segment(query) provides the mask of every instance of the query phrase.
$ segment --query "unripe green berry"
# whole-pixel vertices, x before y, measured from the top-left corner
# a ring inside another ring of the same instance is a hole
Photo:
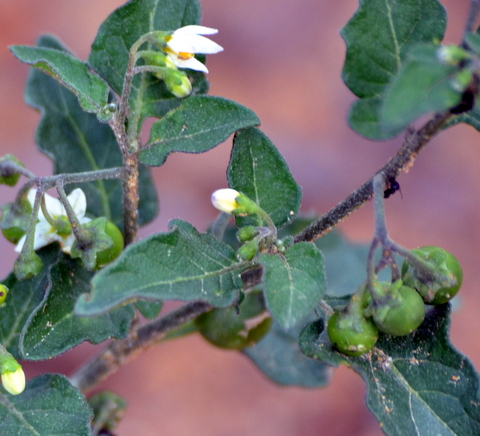
[[[108,221],[105,227],[105,232],[113,241],[113,245],[107,249],[104,250],[97,253],[97,256],[95,268],[97,269],[102,267],[110,263],[118,257],[121,253],[124,247],[124,240],[123,236],[121,232],[115,224],[110,221]]]
[[[351,356],[359,356],[367,352],[372,349],[376,342],[378,337],[378,329],[371,320],[345,312],[334,313],[329,320],[327,330],[328,335],[332,345],[342,353]]]
[[[3,305],[7,296],[9,289],[5,286],[6,285],[0,284],[0,305]]]
[[[377,307],[372,319],[380,331],[387,334],[395,336],[403,336],[409,334],[420,326],[425,316],[425,306],[422,298],[415,289],[405,286],[401,287],[386,295],[383,304]]]
[[[416,289],[422,297],[425,303],[434,305],[443,304],[447,302],[455,296],[459,291],[463,281],[463,271],[461,266],[457,259],[449,252],[439,247],[433,246],[424,246],[411,251],[433,266],[438,274],[456,282],[452,285],[440,283],[420,273],[406,260],[402,266],[402,280],[405,285]]]

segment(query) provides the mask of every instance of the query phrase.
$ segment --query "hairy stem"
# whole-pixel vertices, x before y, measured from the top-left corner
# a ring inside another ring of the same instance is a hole
[[[381,169],[376,174],[383,172],[387,178],[391,177],[396,178],[403,172],[407,171],[412,165],[417,155],[427,144],[441,129],[452,116],[449,112],[436,115],[421,128],[417,131],[408,131],[402,146],[394,157]],[[294,237],[294,243],[305,241],[314,241],[329,232],[334,227],[345,219],[353,212],[373,197],[373,176],[345,199]]]
[[[463,39],[465,42],[465,38],[468,33],[474,32],[474,28],[480,12],[480,0],[470,0],[470,7],[464,32]]]
[[[150,346],[162,339],[170,331],[206,312],[212,309],[211,305],[205,302],[192,302],[186,304],[178,309],[154,321],[141,325],[135,325],[126,339],[114,341],[98,354],[94,359],[90,361],[76,372],[70,379],[73,385],[83,392],[87,391],[138,354]]]
[[[125,246],[136,241],[138,232],[138,218],[139,214],[138,207],[139,200],[138,187],[139,179],[138,156],[137,154],[127,154],[124,155],[124,162],[126,173],[126,177],[123,182],[123,199],[124,221],[124,232]]]

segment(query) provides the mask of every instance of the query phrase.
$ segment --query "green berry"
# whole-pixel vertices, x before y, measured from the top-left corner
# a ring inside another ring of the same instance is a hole
[[[0,285],[0,305],[2,305],[4,303],[7,296],[9,290],[5,285],[1,284]]]
[[[352,315],[346,312],[341,312],[333,314],[328,323],[327,332],[332,345],[342,353],[351,356],[359,356],[367,352],[372,349],[376,342],[378,337],[378,330],[374,323],[369,319],[358,316]]]
[[[270,329],[272,323],[272,319],[265,307],[262,291],[252,291],[246,294],[244,301],[239,305],[238,314],[234,307],[222,309],[214,309],[200,316],[195,320],[195,324],[202,336],[210,343],[218,347],[226,349],[242,349],[253,345],[262,339]]]
[[[439,247],[433,246],[425,246],[412,250],[413,253],[430,263],[435,268],[437,273],[446,277],[451,280],[455,279],[456,283],[453,285],[448,285],[434,280],[420,273],[406,260],[402,267],[402,278],[405,285],[415,288],[423,298],[425,303],[434,305],[443,304],[452,299],[459,291],[463,281],[463,271],[461,266],[457,259],[449,252]]]
[[[106,249],[97,253],[96,268],[100,268],[110,263],[118,257],[121,253],[124,247],[124,241],[123,236],[121,232],[115,224],[110,221],[108,221],[105,228],[105,232],[113,241],[113,245]]]
[[[385,296],[385,303],[381,306],[377,308],[373,316],[373,321],[381,332],[395,336],[403,336],[409,334],[420,326],[425,316],[425,306],[422,298],[415,289],[406,286],[402,286],[398,289]]]

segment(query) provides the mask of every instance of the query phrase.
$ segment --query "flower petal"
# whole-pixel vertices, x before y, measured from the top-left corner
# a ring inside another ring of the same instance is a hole
[[[66,214],[65,210],[61,202],[57,199],[45,193],[44,196],[47,210],[53,218],[57,218],[58,217]],[[40,213],[38,218],[43,219],[41,218],[40,217]],[[43,217],[43,212],[42,215]]]
[[[208,70],[206,66],[195,58],[194,57],[187,59],[182,59],[172,56],[171,57],[172,59],[175,64],[178,68],[186,68],[207,73],[208,73]]]
[[[178,29],[173,33],[174,35],[181,34],[189,34],[206,35],[210,35],[218,33],[218,30],[216,29],[198,25],[188,25]]]
[[[67,198],[69,201],[77,217],[81,218],[85,216],[87,205],[86,198],[85,194],[82,189],[77,188],[69,194]],[[66,216],[66,211],[65,214]]]
[[[223,49],[220,45],[205,37],[198,35],[194,34],[190,35],[184,34],[186,35],[173,35],[171,39],[167,43],[168,47],[175,52],[178,53],[182,52],[191,53],[214,54],[223,51]]]

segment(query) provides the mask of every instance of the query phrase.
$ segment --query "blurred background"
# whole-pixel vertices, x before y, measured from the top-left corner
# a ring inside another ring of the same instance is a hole
[[[345,46],[339,32],[359,6],[357,0],[332,1],[286,0],[203,0],[203,25],[220,29],[214,39],[225,48],[225,52],[208,58],[210,93],[235,100],[253,109],[262,121],[261,127],[284,155],[296,180],[303,188],[302,211],[326,212],[367,179],[394,154],[402,142],[401,138],[379,143],[360,138],[346,124],[345,117],[354,97],[344,85],[340,76],[345,54]],[[320,390],[278,387],[270,382],[240,353],[220,351],[194,336],[151,348],[100,385],[126,397],[130,405],[118,430],[119,436],[136,435],[286,436],[341,435],[374,436],[384,434],[364,405],[365,387],[360,377],[343,367],[334,372],[330,386]],[[452,317],[452,342],[480,368],[480,344],[476,338],[480,326],[478,290],[480,286],[479,249],[480,173],[477,169],[480,156],[478,134],[469,126],[457,126],[436,137],[419,157],[410,172],[399,179],[403,196],[395,195],[386,203],[390,234],[402,246],[439,245],[453,252],[463,265],[465,275],[459,310]],[[39,114],[23,104],[23,91],[29,68],[15,59],[6,47],[13,44],[34,45],[39,33],[51,33],[57,36],[81,59],[86,59],[99,25],[116,8],[125,3],[120,0],[0,0],[0,154],[13,153],[38,175],[51,175],[51,162],[35,149],[34,136]],[[187,219],[203,232],[216,213],[209,201],[211,191],[226,186],[225,170],[228,162],[231,144],[230,140],[203,155],[172,154],[164,166],[153,170],[161,202],[160,217],[142,230],[142,236],[166,230],[168,221],[173,218]],[[87,344],[52,361],[26,364],[27,378],[46,371],[69,374],[100,348]],[[339,226],[353,241],[368,242],[373,232],[372,205],[368,204]],[[450,17],[445,42],[456,43],[460,40],[469,2],[465,0],[442,0]],[[2,278],[10,272],[15,258],[12,246],[2,238],[0,242],[0,271]],[[0,203],[12,201],[15,190],[1,186]]]

